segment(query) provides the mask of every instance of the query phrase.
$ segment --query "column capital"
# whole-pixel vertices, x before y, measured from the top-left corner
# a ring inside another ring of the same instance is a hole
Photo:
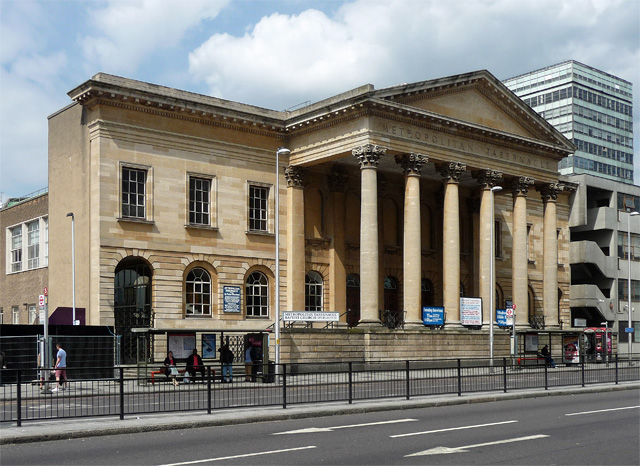
[[[533,178],[525,176],[514,178],[511,183],[511,188],[513,192],[514,196],[520,195],[527,197],[529,187],[533,185],[535,181]]]
[[[421,173],[421,169],[422,165],[428,161],[428,157],[421,154],[411,153],[400,155],[396,155],[395,158],[396,163],[402,167],[404,176],[409,176],[414,175],[419,176]]]
[[[366,168],[377,168],[378,163],[381,156],[385,155],[387,149],[383,147],[377,145],[371,144],[366,144],[361,146],[357,147],[352,150],[352,155],[357,158],[361,169]]]
[[[287,187],[295,187],[300,188],[304,186],[303,178],[305,171],[303,167],[290,165],[285,168],[285,175],[287,182]]]
[[[503,177],[503,173],[499,171],[490,169],[481,170],[472,172],[472,176],[476,179],[482,188],[483,189],[490,189],[494,187]]]
[[[332,170],[327,176],[327,182],[330,192],[345,193],[346,182],[348,181],[348,176],[344,173],[335,167],[334,166]]]
[[[450,163],[436,164],[436,169],[442,176],[445,181],[459,183],[462,172],[466,171],[466,164],[459,162],[448,162]]]
[[[563,191],[563,186],[559,183],[546,183],[541,185],[536,186],[536,188],[545,202],[551,201],[556,202],[557,198],[559,192]]]

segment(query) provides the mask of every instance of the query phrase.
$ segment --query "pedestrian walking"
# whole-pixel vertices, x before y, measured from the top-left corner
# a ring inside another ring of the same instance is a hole
[[[245,353],[245,381],[250,382],[252,379],[252,356],[253,352],[252,349],[252,345],[250,345],[246,348]]]
[[[222,366],[222,376],[221,383],[231,383],[233,380],[233,376],[232,365],[234,358],[234,354],[230,349],[228,344],[225,344],[219,349]]]
[[[61,343],[56,343],[57,353],[55,367],[55,373],[56,379],[58,386],[51,391],[55,392],[59,390],[64,390],[67,384],[66,364],[67,354],[65,350],[62,347]]]

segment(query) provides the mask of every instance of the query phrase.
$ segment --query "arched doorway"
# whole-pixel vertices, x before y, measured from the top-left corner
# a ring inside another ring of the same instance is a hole
[[[423,278],[421,281],[421,303],[423,307],[432,307],[434,302],[433,291],[433,285],[430,279]]]
[[[116,333],[121,336],[121,359],[124,364],[137,363],[137,345],[135,335],[131,333],[131,328],[148,328],[152,327],[151,290],[152,273],[148,264],[142,259],[138,257],[130,257],[122,260],[116,267],[114,281],[114,321]]]
[[[358,323],[360,319],[360,282],[358,274],[348,274],[346,281],[346,302],[347,312],[346,319],[349,327],[355,327]]]

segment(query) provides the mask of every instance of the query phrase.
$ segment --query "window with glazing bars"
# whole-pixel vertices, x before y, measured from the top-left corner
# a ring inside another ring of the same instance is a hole
[[[125,166],[122,170],[122,216],[133,218],[146,218],[146,184],[147,170],[127,168]]]
[[[11,272],[18,272],[22,270],[22,226],[18,226],[18,227],[11,229]]]
[[[267,231],[268,197],[269,188],[265,187],[250,185],[249,190],[249,230],[258,231]]]
[[[201,178],[191,177],[189,181],[189,223],[197,225],[210,225],[210,206],[211,184],[211,180]]]

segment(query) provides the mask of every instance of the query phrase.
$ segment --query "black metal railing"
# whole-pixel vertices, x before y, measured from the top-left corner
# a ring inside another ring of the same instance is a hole
[[[121,419],[131,415],[185,411],[207,411],[247,407],[282,406],[306,403],[345,402],[387,398],[407,398],[421,396],[500,391],[609,383],[640,380],[640,361],[615,358],[605,363],[579,362],[575,364],[559,365],[555,368],[545,365],[517,365],[512,358],[480,359],[460,359],[433,361],[411,361],[318,363],[267,365],[265,373],[256,373],[250,381],[245,381],[244,366],[234,367],[234,382],[222,384],[216,374],[218,367],[208,366],[204,377],[186,384],[182,374],[175,378],[165,376],[151,377],[126,377],[124,368],[101,368],[100,372],[111,371],[112,376],[104,378],[85,378],[81,376],[86,369],[67,368],[68,383],[62,390],[55,380],[32,379],[34,370],[2,370],[3,383],[0,387],[0,422],[15,422],[19,427],[24,421],[67,418],[117,416]]]

